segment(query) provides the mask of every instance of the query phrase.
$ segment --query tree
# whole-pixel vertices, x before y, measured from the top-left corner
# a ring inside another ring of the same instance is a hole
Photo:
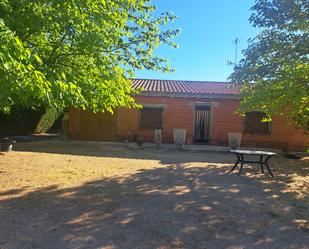
[[[178,34],[180,30],[170,30],[163,27],[167,22],[175,20],[175,15],[166,13],[156,16],[155,12],[155,6],[151,5],[151,0],[0,0],[0,110],[8,112],[13,105],[60,108],[67,107],[80,107],[94,111],[112,110],[117,107],[134,106],[133,92],[129,78],[133,76],[136,69],[143,69],[167,71],[171,70],[166,60],[154,55],[155,48],[163,44],[176,47],[172,38]]]
[[[251,9],[253,12],[249,20],[256,27],[262,29],[261,33],[254,38],[249,40],[249,47],[243,51],[244,57],[235,68],[234,72],[230,77],[232,80],[244,83],[242,91],[243,97],[240,110],[243,112],[255,109],[265,112],[270,117],[274,114],[279,114],[288,113],[290,119],[294,120],[299,127],[309,131],[309,2],[306,0],[257,0],[255,5]]]

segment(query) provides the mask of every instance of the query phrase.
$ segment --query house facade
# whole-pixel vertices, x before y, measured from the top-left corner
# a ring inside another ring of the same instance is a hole
[[[69,136],[74,139],[113,141],[133,141],[138,136],[143,136],[145,141],[154,142],[155,129],[161,129],[162,143],[173,143],[173,129],[186,129],[186,144],[200,144],[223,145],[228,144],[228,133],[235,132],[242,134],[241,146],[268,147],[294,149],[303,149],[309,146],[309,137],[305,135],[303,131],[290,125],[286,116],[274,116],[271,123],[260,122],[265,114],[258,112],[250,112],[243,117],[236,113],[239,106],[239,93],[240,85],[220,82],[155,80],[133,79],[133,88],[142,88],[143,90],[135,99],[137,103],[142,105],[143,109],[117,109],[114,114],[106,113],[96,114],[78,109],[71,109],[69,115]]]

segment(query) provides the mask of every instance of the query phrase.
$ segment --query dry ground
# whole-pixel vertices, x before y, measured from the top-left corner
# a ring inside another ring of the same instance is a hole
[[[193,153],[179,151],[131,150],[118,146],[107,146],[100,143],[49,141],[16,144],[16,151],[0,155],[0,249],[31,248],[154,248],[271,248],[309,248],[309,162],[278,157],[270,161],[276,178],[271,179],[265,174],[261,174],[257,166],[245,166],[243,176],[227,173],[235,160],[233,155],[226,153],[205,152]]]

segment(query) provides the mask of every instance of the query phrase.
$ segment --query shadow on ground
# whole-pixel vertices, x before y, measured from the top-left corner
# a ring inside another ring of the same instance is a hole
[[[207,167],[189,167],[178,162],[161,168],[142,170],[130,176],[106,178],[89,182],[78,187],[59,189],[56,185],[17,197],[0,201],[0,248],[106,248],[235,248],[309,248],[308,209],[308,196],[301,200],[297,199],[293,193],[283,193],[284,183],[264,177],[258,178],[247,176],[240,177],[234,174],[226,174],[227,167],[218,168],[214,163]],[[273,191],[267,192],[267,188]]]
[[[181,163],[200,162],[207,162],[218,163],[217,152],[198,152],[178,151],[174,149],[171,150],[163,149],[156,150],[152,149],[128,149],[129,145],[106,145],[105,143],[97,142],[54,140],[49,141],[23,142],[15,144],[14,151],[33,152],[59,154],[83,156],[96,157],[113,157],[131,159],[159,160],[161,164],[165,165]],[[232,155],[229,158],[223,157],[222,163],[235,163],[236,157]],[[203,158],[194,156],[195,152],[199,154],[204,153],[205,157]],[[186,157],[178,155],[181,153],[185,153]],[[227,154],[229,152],[220,152],[223,154]],[[171,157],[171,153],[176,156]]]

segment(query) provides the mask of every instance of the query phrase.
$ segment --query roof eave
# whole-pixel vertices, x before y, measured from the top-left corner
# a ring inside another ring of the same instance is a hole
[[[152,92],[146,91],[138,94],[135,96],[140,96],[159,97],[172,97],[191,98],[206,98],[231,99],[241,99],[240,96],[241,95],[233,94],[204,94],[186,93],[167,92]]]

